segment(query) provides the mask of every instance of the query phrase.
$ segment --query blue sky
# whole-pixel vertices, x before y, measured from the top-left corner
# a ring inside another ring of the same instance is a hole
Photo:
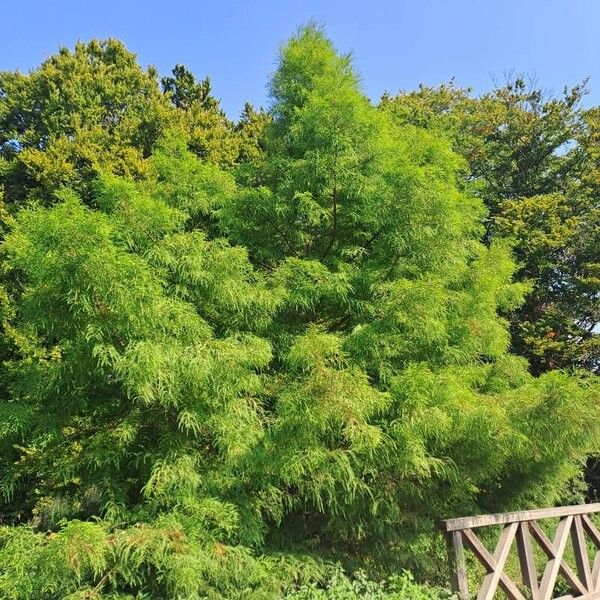
[[[274,70],[278,46],[309,18],[322,23],[339,50],[352,51],[367,94],[376,100],[384,90],[414,89],[421,82],[434,85],[454,76],[459,84],[471,86],[479,91],[489,89],[494,79],[502,80],[508,70],[536,75],[540,85],[559,93],[565,84],[573,85],[589,75],[591,92],[585,103],[600,104],[600,0],[302,0],[209,1],[175,0],[0,0],[2,27],[0,38],[0,70],[31,69],[62,45],[72,45],[77,39],[120,37],[145,65],[152,64],[164,75],[178,62],[186,65],[199,76],[210,74],[215,92],[229,116],[237,117],[246,99],[260,106],[268,103],[266,84],[270,73]]]

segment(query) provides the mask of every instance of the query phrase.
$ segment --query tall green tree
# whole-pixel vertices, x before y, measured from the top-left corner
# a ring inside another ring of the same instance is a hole
[[[499,240],[486,247],[481,242],[485,207],[461,181],[466,165],[441,136],[405,123],[401,125],[385,111],[375,111],[360,90],[349,57],[337,55],[319,31],[309,28],[287,45],[271,85],[273,123],[265,129],[265,160],[255,171],[256,188],[234,196],[221,212],[224,228],[235,242],[247,246],[254,264],[271,272],[289,291],[276,321],[274,348],[281,353],[280,363],[290,365],[289,380],[273,401],[277,424],[269,431],[266,456],[280,456],[281,479],[292,509],[285,531],[296,530],[326,545],[375,548],[387,544],[398,552],[398,540],[428,529],[435,515],[514,506],[531,501],[549,502],[552,486],[561,486],[581,468],[548,451],[530,411],[540,411],[549,431],[560,427],[572,392],[577,394],[576,406],[595,412],[593,395],[575,393],[574,382],[555,374],[539,381],[528,376],[526,363],[508,354],[510,339],[505,315],[522,301],[526,285],[510,283],[514,268],[508,248]],[[566,389],[558,406],[552,389]],[[540,462],[532,459],[533,445],[541,451]],[[570,431],[575,436],[582,421]]]
[[[439,576],[444,554],[434,523],[442,516],[553,503],[579,475],[586,456],[597,449],[600,407],[594,378],[555,372],[537,378],[529,374],[526,361],[509,353],[508,313],[522,301],[527,286],[512,281],[515,266],[506,243],[483,244],[485,207],[463,182],[466,164],[443,135],[399,121],[370,103],[360,88],[350,57],[339,54],[318,27],[305,27],[283,47],[271,84],[272,104],[255,137],[258,152],[232,175],[189,150],[187,136],[166,136],[153,144],[146,177],[135,178],[106,169],[98,172],[84,200],[74,190],[63,190],[49,202],[16,207],[15,214],[3,214],[1,314],[5,355],[0,408],[0,594],[7,598],[278,598],[323,578],[331,560],[385,575],[411,565],[430,577]]]

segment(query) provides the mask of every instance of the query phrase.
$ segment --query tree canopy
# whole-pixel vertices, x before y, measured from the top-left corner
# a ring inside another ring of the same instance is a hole
[[[362,91],[350,57],[339,53],[320,29],[309,25],[283,45],[270,86],[272,101],[267,112],[247,106],[238,124],[229,122],[212,97],[208,78],[199,82],[181,65],[159,87],[155,72],[142,69],[119,42],[90,42],[62,52],[28,75],[5,73],[0,76],[0,177],[6,200],[2,213],[2,376],[0,383],[0,596],[7,598],[351,598],[369,585],[335,578],[336,563],[383,579],[408,566],[430,581],[444,581],[444,548],[434,529],[438,518],[548,504],[574,495],[586,458],[598,450],[600,408],[596,378],[586,371],[531,373],[526,359],[511,352],[511,320],[530,290],[542,289],[541,273],[530,273],[514,237],[539,210],[510,193],[495,211],[486,194],[465,179],[471,163],[450,133],[412,114],[419,95],[372,104]],[[584,158],[578,159],[578,193],[587,198],[597,194],[597,172],[583,167],[597,160],[597,115],[591,110],[578,134]],[[586,212],[584,240],[572,266],[579,286],[589,285],[592,305],[597,232]],[[416,599],[421,592],[406,577],[370,590],[375,598]],[[534,189],[531,196],[556,211],[572,192],[552,189]],[[307,595],[332,576],[332,595]],[[489,160],[501,160],[501,152],[485,147]]]
[[[597,109],[584,109],[581,103],[586,91],[584,84],[565,90],[563,96],[552,96],[535,82],[528,83],[523,77],[511,77],[506,84],[478,98],[450,83],[436,88],[421,87],[418,91],[383,97],[381,107],[401,123],[414,123],[452,139],[454,149],[468,160],[465,178],[488,209],[487,238],[511,239],[518,264],[517,279],[531,282],[532,290],[521,307],[512,314],[513,351],[528,358],[535,373],[576,366],[598,371],[600,364],[598,327],[599,322],[598,250],[600,246],[598,220],[598,188],[591,182],[599,178]]]

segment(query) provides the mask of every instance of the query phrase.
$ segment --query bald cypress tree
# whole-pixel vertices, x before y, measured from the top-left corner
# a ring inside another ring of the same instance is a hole
[[[239,171],[239,180],[190,153],[184,140],[168,136],[156,142],[144,179],[100,171],[86,201],[64,189],[51,205],[32,205],[4,218],[2,314],[4,363],[0,426],[1,513],[6,524],[0,531],[0,590],[6,598],[277,598],[292,593],[303,580],[318,581],[333,559],[384,575],[410,565],[433,577],[440,564],[434,521],[443,516],[551,503],[579,473],[583,458],[597,447],[598,393],[591,380],[555,373],[533,379],[524,360],[510,355],[506,313],[521,302],[525,288],[511,281],[514,265],[507,246],[481,244],[483,206],[460,185],[461,159],[433,133],[395,123],[366,100],[349,57],[338,54],[320,30],[307,26],[283,48],[271,84],[272,106],[261,127],[260,150]]]
[[[335,552],[371,554],[384,547],[397,557],[421,559],[411,544],[430,543],[435,519],[447,514],[465,514],[555,502],[579,471],[586,452],[596,445],[587,428],[598,408],[592,380],[580,383],[557,372],[538,379],[529,376],[526,361],[509,353],[508,314],[521,303],[528,286],[512,282],[515,268],[508,245],[482,243],[486,210],[461,182],[465,164],[442,137],[412,125],[400,125],[385,112],[375,110],[363,94],[349,56],[339,55],[318,29],[308,27],[282,50],[279,67],[271,82],[273,123],[264,130],[265,159],[254,171],[255,188],[235,194],[220,213],[229,238],[247,248],[256,267],[270,273],[286,292],[270,333],[279,372],[269,405],[274,407],[274,420],[265,437],[263,460],[283,494],[282,505],[291,507],[280,529]]]

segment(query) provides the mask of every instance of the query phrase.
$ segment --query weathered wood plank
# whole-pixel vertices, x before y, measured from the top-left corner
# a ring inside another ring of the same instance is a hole
[[[458,593],[460,600],[469,600],[468,585],[466,571],[466,565],[463,542],[463,534],[459,531],[453,531],[447,535],[448,559],[452,570],[451,577],[451,587],[453,591]]]
[[[563,556],[567,543],[573,519],[573,515],[569,515],[559,522],[556,532],[552,549],[553,556],[547,563],[540,585],[540,592],[541,600],[552,600],[552,597],[556,581],[561,566],[563,562]],[[583,592],[587,593],[585,587]]]
[[[496,559],[492,556],[475,534],[470,529],[463,532],[464,539],[488,573],[495,571],[497,567]],[[518,588],[508,577],[505,573],[501,572],[500,575],[499,584],[510,600],[526,600]]]
[[[589,593],[594,592],[595,590],[591,573],[584,530],[581,515],[576,515],[573,520],[571,535],[575,560],[579,577]]]
[[[600,592],[600,552],[596,552],[596,554],[594,558],[594,562],[592,568],[592,578],[594,590]]]
[[[537,523],[531,521],[530,528],[532,534],[548,558],[552,559],[556,554],[554,546],[550,541]],[[560,572],[562,573],[572,589],[580,595],[585,595],[587,591],[580,580],[567,563],[561,561],[560,568]]]
[[[596,548],[600,550],[600,534],[588,515],[582,515],[582,524],[585,531],[595,544]],[[591,575],[595,592],[600,592],[600,551],[597,551],[595,556]]]
[[[453,531],[480,527],[488,525],[505,524],[516,522],[531,521],[548,518],[559,517],[564,517],[572,515],[585,515],[596,512],[600,512],[600,503],[591,504],[521,511],[458,518],[445,520],[440,523],[440,526],[443,531]]]
[[[539,600],[539,588],[536,568],[531,540],[531,536],[528,522],[520,522],[517,534],[517,547],[523,583],[531,592],[532,600]]]
[[[511,523],[506,526],[503,531],[498,542],[493,556],[495,563],[494,569],[486,576],[478,594],[477,600],[492,600],[498,587],[510,550],[513,541],[518,527],[518,523]],[[517,600],[512,595],[508,595],[513,600]]]
[[[600,548],[600,533],[588,515],[582,515],[582,523],[586,531],[590,537],[594,542],[597,548]]]

